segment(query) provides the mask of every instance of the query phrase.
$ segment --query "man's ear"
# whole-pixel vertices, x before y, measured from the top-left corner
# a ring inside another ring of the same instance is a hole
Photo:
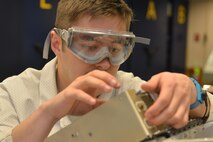
[[[62,39],[57,35],[55,31],[51,31],[50,35],[51,41],[51,48],[55,55],[58,56],[59,54],[62,50]]]

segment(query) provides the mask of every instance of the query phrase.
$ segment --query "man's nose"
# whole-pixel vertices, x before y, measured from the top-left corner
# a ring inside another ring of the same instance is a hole
[[[100,62],[96,64],[95,64],[97,68],[98,69],[102,70],[106,70],[110,68],[111,64],[111,63],[109,59],[110,58],[106,58],[104,59]]]

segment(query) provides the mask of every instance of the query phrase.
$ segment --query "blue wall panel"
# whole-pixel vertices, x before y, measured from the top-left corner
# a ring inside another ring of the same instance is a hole
[[[170,38],[171,36],[170,40],[169,49],[170,49],[168,54],[169,56],[168,65],[169,63],[169,70],[173,72],[176,72],[185,73],[186,53],[186,46],[187,32],[188,6],[188,0],[174,0],[172,1],[173,9],[173,15],[171,19],[170,26]]]
[[[57,0],[47,0],[46,3],[51,4],[52,8],[46,9],[41,8],[40,4],[40,0],[28,0],[18,1],[8,0],[1,3],[0,8],[2,12],[0,14],[2,20],[0,23],[1,31],[2,33],[0,37],[0,45],[2,53],[0,57],[0,66],[1,64],[0,73],[0,81],[4,79],[9,76],[14,75],[19,73],[28,67],[33,67],[39,69],[43,66],[44,62],[41,57],[43,47],[43,43],[49,30],[53,28],[54,24]]]
[[[132,31],[138,36],[147,37],[151,39],[151,43],[150,46],[148,46],[136,44],[132,55],[128,61],[120,67],[123,69],[127,71],[132,71],[135,75],[139,76],[144,79],[149,79],[152,75],[166,70],[167,68],[167,60],[166,62],[167,56],[167,26],[168,22],[167,15],[167,0],[162,0],[160,1],[156,0],[154,1],[155,5],[155,9],[157,14],[157,19],[155,20],[150,20],[146,18],[147,11],[148,7],[148,0],[132,0],[130,3],[132,8],[134,11],[135,15],[134,20],[131,27],[131,31]]]
[[[0,7],[1,10],[0,15],[1,19],[0,26],[1,30],[0,41],[0,47],[1,51],[0,62],[0,80],[3,78],[21,70],[21,65],[20,67],[21,61],[20,62],[21,55],[21,37],[20,35],[21,31],[20,26],[21,28],[21,21],[20,17],[21,15],[21,11],[20,6],[21,8],[21,3],[18,1],[6,0],[8,1],[1,2]]]

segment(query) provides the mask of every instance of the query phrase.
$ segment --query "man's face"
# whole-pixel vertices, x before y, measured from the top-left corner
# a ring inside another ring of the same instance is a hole
[[[64,48],[60,55],[59,57],[58,55],[58,67],[60,71],[60,75],[62,76],[63,80],[65,79],[67,83],[70,83],[79,76],[83,75],[91,71],[96,69],[101,70],[103,70],[113,75],[115,75],[118,70],[119,66],[117,65],[112,65],[107,58],[103,59],[103,60],[96,64],[88,64],[84,62],[75,56],[68,48]],[[87,28],[96,29],[111,30],[115,32],[125,31],[127,29],[126,24],[126,22],[123,22],[120,18],[116,17],[104,17],[104,16],[96,18],[92,18],[89,16],[83,16],[81,19],[76,22],[73,26],[79,27],[83,27]]]

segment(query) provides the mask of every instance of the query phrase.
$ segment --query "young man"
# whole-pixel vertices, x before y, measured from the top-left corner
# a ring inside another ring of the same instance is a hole
[[[159,96],[155,103],[149,108],[145,114],[146,119],[152,125],[167,124],[173,127],[178,128],[187,124],[189,117],[203,117],[207,106],[203,103],[190,110],[190,104],[196,103],[197,97],[196,88],[193,82],[186,76],[182,74],[172,73],[166,72],[155,75],[147,82],[135,77],[130,73],[118,71],[119,65],[127,59],[133,47],[135,38],[131,33],[126,32],[129,28],[132,16],[132,12],[126,4],[121,0],[60,0],[58,5],[55,28],[49,33],[51,48],[57,57],[46,64],[42,70],[27,69],[19,75],[7,79],[0,84],[0,141],[7,142],[42,142],[49,135],[51,135],[71,123],[71,116],[79,116],[85,114],[106,101],[111,97],[129,89],[139,89],[157,92]],[[44,48],[48,48],[48,39]]]

